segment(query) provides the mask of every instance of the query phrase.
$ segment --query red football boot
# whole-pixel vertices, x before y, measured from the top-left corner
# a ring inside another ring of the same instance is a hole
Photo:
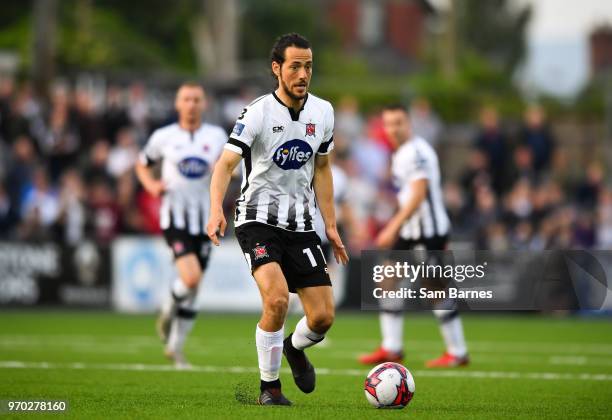
[[[368,365],[375,365],[386,362],[391,362],[402,363],[403,357],[404,357],[402,352],[392,352],[387,350],[382,347],[379,347],[373,352],[369,354],[359,357],[358,360],[360,363]]]
[[[469,362],[469,357],[466,355],[462,357],[457,357],[446,352],[438,358],[431,360],[427,361],[424,365],[428,368],[448,368],[468,366]]]

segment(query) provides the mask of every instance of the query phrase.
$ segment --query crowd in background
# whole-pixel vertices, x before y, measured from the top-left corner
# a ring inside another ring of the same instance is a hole
[[[61,84],[53,89],[48,107],[36,100],[28,83],[16,85],[11,79],[0,80],[0,239],[55,240],[72,245],[88,237],[106,245],[119,234],[159,233],[157,212],[160,203],[138,185],[132,169],[139,153],[153,129],[175,120],[171,95],[153,98],[143,83],[104,87],[102,94]],[[510,133],[504,129],[503,120],[494,107],[484,107],[477,121],[471,122],[472,141],[463,155],[449,158],[463,159],[461,176],[445,177],[442,163],[445,197],[453,225],[453,240],[470,242],[476,249],[608,248],[612,246],[612,190],[605,182],[605,170],[602,160],[589,163],[577,178],[558,177],[555,164],[560,145],[547,123],[543,110],[535,105],[526,108],[521,128]],[[352,252],[371,246],[376,233],[394,213],[396,201],[389,174],[389,164],[392,148],[383,131],[379,114],[363,114],[356,99],[347,96],[336,103],[334,163],[349,175],[348,199],[357,221],[344,231]],[[430,141],[444,160],[448,143],[447,128],[424,97],[413,100],[409,109],[414,133]],[[220,124],[229,132],[236,117],[255,95],[248,89],[232,95],[213,95],[206,119]],[[228,213],[238,188],[236,178],[227,205]]]
[[[427,139],[439,152],[443,171],[445,200],[453,226],[453,240],[469,242],[472,248],[501,250],[516,249],[528,250],[609,248],[612,244],[612,189],[606,184],[603,161],[595,160],[588,163],[576,178],[568,177],[559,156],[562,147],[552,132],[543,109],[536,105],[526,106],[523,121],[519,121],[516,129],[506,129],[496,109],[490,106],[483,106],[477,122],[470,127],[471,139],[463,156],[444,153],[450,142],[442,121],[438,118],[426,99],[416,98],[409,108],[413,133]],[[395,208],[394,195],[389,176],[388,163],[392,149],[383,132],[379,115],[374,114],[365,119],[358,111],[357,102],[348,99],[338,104],[336,111],[336,160],[349,175],[353,200],[367,229],[366,238],[372,238],[390,217]],[[444,176],[444,159],[462,159],[460,174],[452,178]]]

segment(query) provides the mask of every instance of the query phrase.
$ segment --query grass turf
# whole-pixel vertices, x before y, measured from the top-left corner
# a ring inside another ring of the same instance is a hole
[[[464,324],[473,363],[470,367],[457,370],[430,371],[423,369],[423,361],[441,354],[442,348],[436,321],[427,314],[406,316],[406,365],[413,373],[416,383],[415,398],[405,410],[375,410],[369,406],[363,394],[363,380],[368,369],[356,364],[357,354],[372,350],[378,343],[378,321],[374,314],[354,314],[340,313],[325,345],[308,350],[311,360],[321,371],[314,394],[304,395],[295,386],[286,368],[281,375],[285,395],[295,403],[293,407],[261,407],[254,404],[258,391],[257,359],[254,344],[254,329],[257,318],[253,315],[201,314],[186,348],[186,354],[198,371],[173,371],[162,357],[160,344],[154,334],[153,317],[94,312],[4,312],[0,315],[0,399],[63,399],[69,402],[69,412],[51,416],[79,418],[309,418],[361,419],[366,417],[388,418],[408,415],[423,418],[610,418],[612,407],[612,322],[606,319],[555,318],[536,316],[464,316]],[[48,417],[52,414],[26,413],[0,417]],[[298,318],[291,317],[285,331],[291,331]]]

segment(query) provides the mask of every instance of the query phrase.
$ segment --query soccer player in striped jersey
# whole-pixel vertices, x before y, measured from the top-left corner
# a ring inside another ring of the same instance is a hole
[[[290,401],[282,395],[279,375],[282,353],[288,360],[296,385],[307,394],[315,389],[315,371],[303,350],[322,341],[334,318],[334,304],[331,285],[319,238],[314,230],[313,219],[316,211],[315,196],[325,223],[325,232],[331,244],[337,261],[346,264],[348,256],[337,231],[333,199],[332,173],[328,156],[333,147],[334,111],[330,103],[307,92],[312,75],[313,57],[309,41],[297,34],[286,34],[277,39],[271,54],[271,69],[278,84],[276,91],[259,98],[246,107],[238,119],[213,174],[211,185],[211,214],[207,228],[211,240],[217,245],[227,226],[221,206],[233,170],[242,160],[243,176],[241,195],[237,202],[235,218],[236,235],[262,296],[263,312],[256,328],[255,338],[260,372],[260,394],[258,402],[263,405],[291,405]],[[305,313],[292,334],[284,338],[284,328],[289,292],[298,294]]]
[[[163,305],[157,324],[158,333],[165,344],[165,355],[172,360],[177,368],[189,368],[183,349],[186,338],[192,328],[196,315],[195,302],[199,284],[207,265],[211,243],[204,229],[209,212],[209,195],[210,175],[228,137],[222,128],[201,121],[205,105],[205,93],[202,87],[196,83],[188,82],[180,86],[176,94],[175,107],[178,113],[178,122],[156,130],[151,136],[141,153],[136,166],[136,173],[144,188],[151,194],[162,199],[160,210],[160,225],[167,243],[173,253],[178,277],[173,281],[168,299]],[[156,179],[150,168],[161,161],[161,179]]]
[[[376,245],[380,248],[391,248],[395,250],[410,250],[420,248],[428,250],[443,250],[447,248],[450,229],[450,222],[444,205],[438,157],[435,151],[426,140],[411,134],[408,111],[402,105],[392,105],[384,108],[382,113],[384,129],[395,148],[392,160],[391,171],[397,194],[399,210],[378,235]],[[427,362],[426,367],[451,367],[467,365],[469,360],[461,321],[452,301],[434,303],[434,313],[440,324],[440,330],[446,345],[446,351],[441,357]],[[401,362],[403,358],[403,312],[383,301],[380,316],[380,322],[382,337],[382,345],[372,353],[361,357],[360,362],[367,364],[377,364],[388,361]]]

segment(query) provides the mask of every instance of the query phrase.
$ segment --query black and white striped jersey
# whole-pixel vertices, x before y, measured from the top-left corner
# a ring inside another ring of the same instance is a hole
[[[330,103],[311,94],[307,95],[299,113],[286,106],[273,92],[259,98],[246,107],[238,119],[225,148],[242,155],[243,175],[241,194],[236,203],[235,227],[248,222],[259,222],[292,231],[313,231],[313,218],[316,213],[315,196],[312,184],[313,180],[316,154],[328,154],[333,148],[333,130],[334,120],[333,109]]]
[[[160,228],[165,229],[172,227],[182,230],[187,230],[191,235],[206,234],[206,225],[209,214],[210,198],[210,176],[215,163],[220,155],[227,140],[227,136],[224,130],[217,126],[205,123],[193,132],[181,128],[179,124],[175,123],[154,131],[140,154],[140,162],[146,165],[151,165],[156,162],[162,160],[161,179],[166,185],[166,190],[163,196],[160,211]]]
[[[400,207],[405,205],[411,196],[411,182],[420,179],[427,179],[428,183],[426,198],[409,219],[404,222],[400,232],[400,237],[409,240],[416,240],[446,235],[450,230],[450,222],[444,205],[438,157],[435,151],[427,141],[420,137],[415,136],[408,140],[397,149],[392,158],[392,165],[391,170],[394,183],[398,190],[397,196]]]

